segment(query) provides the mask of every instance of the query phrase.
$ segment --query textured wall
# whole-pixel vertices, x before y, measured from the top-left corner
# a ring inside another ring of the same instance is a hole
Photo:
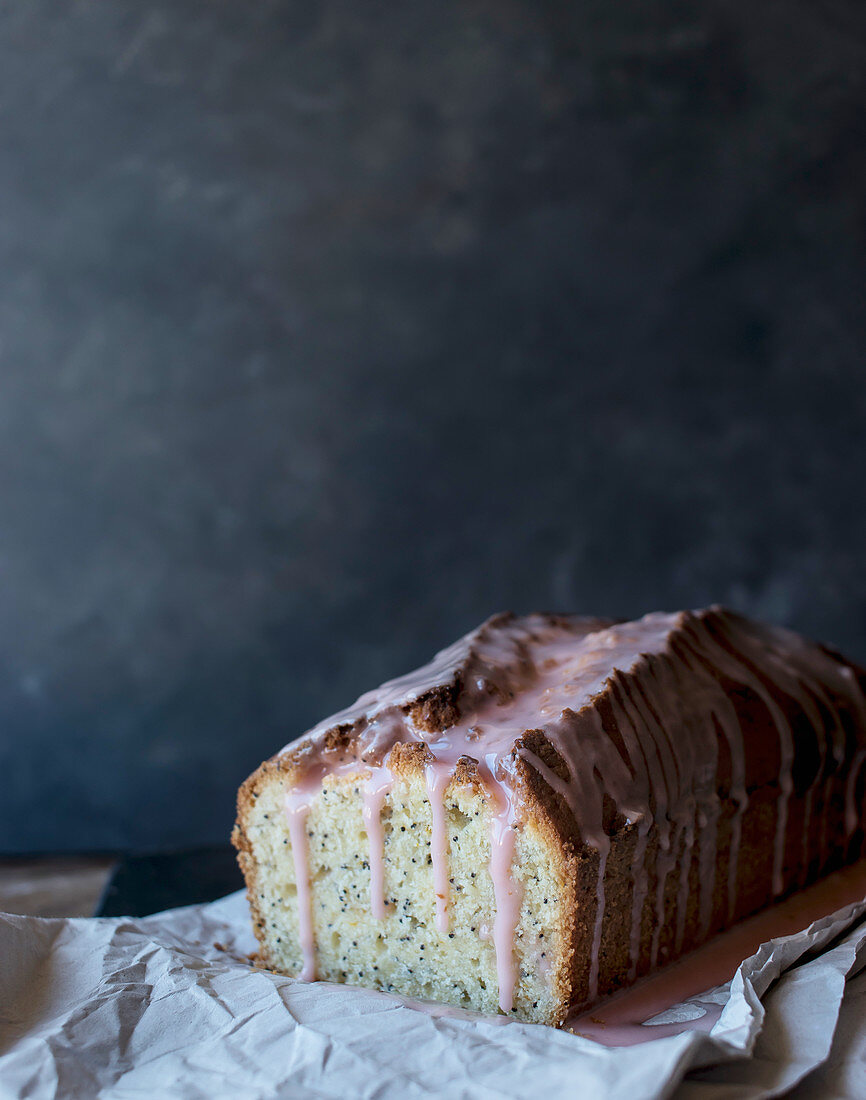
[[[411,666],[497,608],[554,608],[625,615],[718,601],[803,629],[866,659],[864,202],[866,178],[866,18],[861,0],[492,2],[420,3],[1,0],[0,30],[0,766],[8,781],[0,807],[2,849],[149,846],[222,840],[230,827],[235,786],[262,757],[364,688]]]

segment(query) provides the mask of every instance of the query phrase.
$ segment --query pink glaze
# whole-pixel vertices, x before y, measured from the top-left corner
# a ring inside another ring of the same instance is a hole
[[[794,753],[793,733],[778,696],[788,696],[804,712],[815,730],[822,762],[809,790],[807,819],[827,761],[844,759],[844,731],[835,698],[842,699],[866,729],[866,708],[857,678],[836,656],[786,631],[762,626],[714,608],[705,612],[649,615],[636,622],[615,625],[573,617],[497,617],[437,656],[430,665],[366,695],[285,749],[297,762],[303,807],[328,773],[369,775],[363,810],[370,844],[371,909],[381,920],[386,914],[383,893],[383,835],[377,821],[392,781],[387,757],[396,742],[425,742],[431,756],[424,773],[432,817],[431,849],[437,930],[443,935],[449,928],[449,844],[445,798],[460,758],[475,765],[492,807],[490,868],[496,907],[493,930],[501,1009],[511,1011],[515,985],[514,942],[522,898],[512,873],[516,835],[522,824],[523,787],[518,765],[524,760],[563,798],[582,840],[599,854],[589,978],[590,999],[598,993],[600,951],[605,931],[608,806],[637,829],[631,920],[631,976],[648,962],[639,958],[642,921],[648,916],[652,929],[649,964],[658,965],[666,884],[676,872],[676,948],[683,944],[692,849],[698,845],[700,931],[708,932],[715,885],[719,799],[719,749],[724,744],[729,763],[728,796],[735,804],[726,887],[729,918],[736,900],[742,817],[747,805],[744,734],[723,681],[751,692],[763,703],[777,730],[780,766],[771,886],[776,895],[783,890]],[[438,733],[414,726],[409,713],[412,704],[435,689],[459,683],[458,721]],[[523,734],[539,729],[568,771],[565,780],[537,756]],[[310,914],[310,888],[303,889],[305,837],[295,824],[292,835],[300,904]],[[857,775],[866,755],[861,749],[846,789],[846,823],[849,837],[861,822],[855,799]],[[348,749],[329,750],[326,734],[337,727],[353,729]],[[655,837],[656,889],[650,897],[647,855],[650,836]],[[303,920],[305,961],[312,939],[309,919]],[[808,819],[796,851],[807,851]]]
[[[599,845],[599,867],[596,885],[596,912],[594,920],[593,935],[591,951],[589,981],[589,1000],[595,1000],[598,995],[598,983],[603,924],[606,908],[605,881],[606,869],[610,846],[609,841]]]
[[[370,874],[370,904],[372,916],[379,920],[383,920],[387,913],[384,889],[384,838],[381,817],[381,812],[385,796],[389,793],[393,785],[393,777],[387,768],[381,767],[372,770],[363,788],[363,817],[368,838]]]
[[[857,827],[859,816],[855,801],[856,785],[866,757],[866,750],[861,749],[856,755],[851,767],[846,786],[846,829],[850,835]]]
[[[491,821],[491,857],[489,866],[493,884],[496,910],[494,919],[492,936],[496,954],[500,1009],[506,1014],[512,1012],[516,972],[513,959],[514,935],[518,920],[523,891],[511,873],[515,844],[515,831],[513,825],[504,821],[500,815],[494,815]]]
[[[292,791],[285,793],[285,808],[288,821],[295,875],[298,905],[298,932],[303,964],[299,977],[302,981],[314,981],[316,976],[315,949],[312,916],[312,894],[309,870],[308,843],[306,824],[311,805],[309,791]]]
[[[308,816],[314,802],[320,793],[323,780],[327,774],[345,774],[357,771],[357,763],[353,760],[327,761],[317,756],[307,761],[302,776],[284,795],[284,807],[288,823],[297,892],[299,940],[303,963],[299,978],[306,981],[314,981],[316,976],[315,953],[315,939],[313,925],[312,887],[309,866],[309,847],[306,825]]]
[[[678,1035],[688,1031],[710,1032],[721,1015],[723,1006],[692,999],[684,1004],[696,1010],[694,1017],[684,1021],[655,1023],[651,1020],[637,1022],[609,1023],[595,1015],[580,1018],[567,1027],[573,1034],[588,1038],[608,1047],[633,1046],[653,1040]]]
[[[512,874],[516,837],[516,810],[508,789],[496,779],[491,765],[495,766],[495,761],[486,760],[484,769],[487,773],[488,788],[493,794],[494,813],[490,823],[490,842],[491,852],[489,868],[494,890],[495,911],[492,932],[492,937],[496,958],[500,1009],[507,1014],[513,1010],[515,984],[517,976],[513,957],[515,936],[524,891]],[[479,935],[485,938],[483,929]]]
[[[435,926],[440,933],[447,934],[449,927],[449,878],[447,817],[444,798],[445,792],[453,773],[450,765],[439,760],[425,767],[426,785],[431,808],[432,824],[430,851],[432,861],[435,899]]]

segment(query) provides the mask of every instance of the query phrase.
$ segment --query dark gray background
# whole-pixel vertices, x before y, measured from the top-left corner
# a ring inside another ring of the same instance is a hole
[[[445,3],[1,0],[0,5],[0,558],[0,835],[5,851],[191,844],[226,838],[236,786],[261,758],[363,689],[410,667],[496,609],[552,608],[625,615],[718,601],[806,630],[866,660],[864,281],[866,130],[866,21],[862,0],[486,2]]]

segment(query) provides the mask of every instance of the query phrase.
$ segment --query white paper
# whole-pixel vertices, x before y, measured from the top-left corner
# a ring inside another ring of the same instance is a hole
[[[378,1100],[442,1097],[630,1100],[677,1095],[685,1100],[726,1100],[780,1095],[800,1083],[794,1095],[866,1097],[866,901],[816,922],[802,933],[770,942],[742,964],[730,984],[700,998],[725,1005],[711,1033],[687,1032],[632,1047],[610,1049],[562,1031],[450,1010],[421,1010],[389,995],[324,983],[308,985],[249,967],[244,955],[254,949],[245,897],[239,893],[209,905],[189,907],[141,919],[42,919],[0,914],[0,1097],[130,1097],[243,1098],[369,1097]]]

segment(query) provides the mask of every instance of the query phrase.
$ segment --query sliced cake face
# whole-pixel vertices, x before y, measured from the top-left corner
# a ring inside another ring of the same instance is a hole
[[[713,609],[618,623],[564,616],[497,616],[417,671],[368,694],[263,765],[242,788],[236,835],[265,963],[288,973],[363,984],[547,1023],[561,1023],[571,1003],[584,1005],[702,942],[719,928],[860,852],[862,839],[866,712],[859,671],[836,655],[792,634]]]
[[[491,806],[476,783],[452,780],[441,794],[445,832],[445,883],[437,882],[432,855],[434,822],[424,774],[411,771],[396,774],[377,804],[372,836],[365,772],[325,778],[303,818],[305,858],[297,862],[290,857],[300,846],[286,818],[284,774],[277,772],[263,783],[248,812],[245,830],[253,873],[251,892],[267,963],[282,972],[368,986],[495,1013],[506,991],[520,1017],[542,1023],[560,1015],[568,994],[569,916],[565,904],[569,882],[560,847],[531,824],[519,829],[509,860],[508,895],[497,905],[491,875]],[[508,966],[504,970],[495,939],[507,935]]]

